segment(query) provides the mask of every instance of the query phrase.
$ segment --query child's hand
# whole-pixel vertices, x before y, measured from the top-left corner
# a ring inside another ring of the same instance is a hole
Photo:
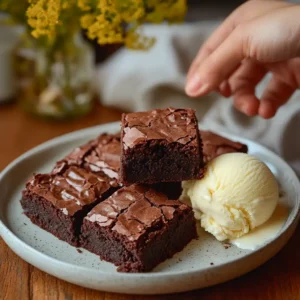
[[[287,102],[296,89],[300,87],[300,5],[291,4],[280,1],[252,0],[244,4],[234,11],[212,35],[201,48],[188,73],[186,89],[187,94],[193,97],[204,95],[216,89],[223,95],[227,97],[233,95],[235,107],[249,116],[259,115],[265,118],[272,118],[280,106]],[[260,100],[255,95],[255,87],[265,75],[269,71],[273,73],[273,77],[264,92]]]

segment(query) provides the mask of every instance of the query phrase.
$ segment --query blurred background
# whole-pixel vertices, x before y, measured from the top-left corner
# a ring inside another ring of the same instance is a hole
[[[233,108],[231,99],[224,99],[216,93],[197,99],[191,99],[186,96],[184,90],[186,74],[190,64],[202,44],[210,34],[233,10],[245,1],[239,0],[187,0],[187,10],[185,0],[166,1],[162,4],[153,8],[142,18],[139,10],[136,6],[122,8],[121,15],[122,23],[115,19],[111,8],[105,8],[108,12],[106,16],[101,15],[99,7],[92,5],[98,1],[74,0],[51,1],[45,6],[41,0],[34,1],[29,5],[26,0],[0,0],[0,148],[5,154],[0,164],[0,169],[11,160],[28,149],[50,138],[75,130],[108,122],[120,120],[121,112],[145,110],[170,106],[195,108],[200,123],[217,131],[224,130],[256,140],[275,151],[288,161],[300,173],[300,141],[294,138],[295,133],[293,128],[300,128],[299,105],[299,93],[295,94],[287,105],[283,106],[272,120],[263,120],[258,117],[250,118],[243,115]],[[267,75],[257,89],[259,95],[269,78]],[[136,27],[140,23],[145,25]]]
[[[114,54],[123,48],[123,43],[119,43],[100,45],[95,36],[91,39],[87,38],[88,32],[83,28],[78,26],[81,16],[78,10],[73,9],[72,13],[73,17],[69,16],[62,10],[60,15],[62,22],[59,27],[65,27],[64,31],[58,28],[56,33],[58,37],[55,45],[45,42],[45,37],[51,39],[45,34],[41,37],[37,35],[36,23],[48,22],[44,20],[39,20],[36,14],[30,17],[30,13],[38,14],[39,6],[31,7],[26,0],[19,1],[13,0],[3,0],[0,6],[0,39],[1,44],[0,69],[0,102],[8,103],[16,100],[24,110],[33,114],[54,119],[63,119],[83,115],[89,112],[92,106],[89,88],[89,83],[97,66],[105,61]],[[197,22],[223,19],[236,7],[244,2],[237,0],[223,1],[219,0],[211,1],[203,1],[187,0],[188,10],[180,12],[184,15],[184,24],[192,24]],[[157,36],[162,32],[166,35],[174,30],[163,25],[155,28],[153,36],[160,40]],[[94,90],[93,96],[99,101],[103,90]],[[50,28],[51,24],[44,24],[41,30],[45,32]],[[64,87],[61,82],[67,80],[69,76],[69,87]],[[198,49],[199,41],[194,41],[194,52]],[[72,102],[72,98],[77,98],[77,108]],[[66,50],[67,44],[73,48],[73,52]],[[160,61],[160,68],[164,67],[163,61]],[[107,105],[117,106],[109,101]],[[71,6],[76,2],[70,0]],[[148,59],[146,54],[142,59]],[[157,55],[156,60],[161,59]],[[67,41],[71,36],[72,40]],[[67,60],[72,61],[67,64]]]

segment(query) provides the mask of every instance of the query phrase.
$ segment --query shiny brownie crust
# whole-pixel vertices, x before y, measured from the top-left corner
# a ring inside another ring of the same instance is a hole
[[[120,180],[124,185],[129,185],[135,183],[151,184],[161,182],[176,182],[193,179],[201,178],[203,161],[202,154],[202,149],[197,120],[194,111],[190,109],[180,109],[168,108],[164,110],[156,110],[145,112],[123,114],[122,118],[121,147],[121,157]]]
[[[56,163],[56,165],[53,171],[55,172],[65,165],[74,165],[95,173],[100,173],[104,174],[108,177],[115,181],[114,185],[118,184],[118,176],[120,165],[120,156],[121,150],[120,137],[120,133],[114,134],[103,133],[95,139],[90,141],[83,145],[76,148],[64,158]]]

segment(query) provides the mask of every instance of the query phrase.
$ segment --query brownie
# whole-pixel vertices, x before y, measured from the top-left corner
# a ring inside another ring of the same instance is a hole
[[[87,171],[76,166],[69,166],[66,164],[55,172],[48,174],[37,174],[26,184],[26,188],[23,192],[21,202],[25,215],[35,224],[51,233],[60,239],[67,242],[72,245],[78,246],[80,230],[83,219],[94,206],[111,195],[117,188],[111,185],[111,179],[106,176],[102,176]]]
[[[103,134],[99,136],[94,143],[95,145],[90,153],[85,157],[84,162],[84,167],[94,172],[100,172],[100,171],[104,173],[111,178],[114,178],[118,180],[119,176],[121,147],[120,138],[120,133],[112,135],[110,134]]]
[[[120,133],[114,134],[110,134],[104,133],[95,139],[90,141],[83,145],[74,149],[73,151],[55,165],[54,171],[61,168],[61,164],[67,163],[69,165],[74,165],[82,167],[90,171],[98,173],[103,173],[109,177],[118,180],[118,174],[120,166]]]
[[[84,218],[81,237],[81,245],[88,250],[100,256],[101,258],[118,266],[118,271],[125,272],[146,272],[151,270],[157,265],[166,259],[171,257],[177,252],[182,250],[191,240],[197,236],[195,220],[193,212],[191,208],[177,200],[169,200],[165,195],[154,190],[149,187],[140,185],[132,185],[129,187],[124,187],[116,192],[109,198],[98,205]]]
[[[59,171],[66,164],[79,166],[93,172],[103,174],[103,173],[115,181],[115,185],[119,185],[120,188],[122,185],[119,181],[120,160],[121,154],[121,150],[120,133],[114,134],[110,134],[104,133],[95,139],[75,149],[63,159],[57,163],[54,172]],[[156,189],[156,190],[166,194],[171,199],[178,199],[181,194],[182,190],[180,182],[169,182],[165,183],[160,183],[152,185],[152,188]]]
[[[202,150],[197,121],[194,111],[190,109],[182,109],[168,108],[163,110],[158,109],[146,112],[142,112],[123,114],[122,118],[121,147],[121,157],[120,180],[124,185],[128,185],[136,183],[150,184],[164,182],[176,182],[193,179],[201,178],[203,161]]]
[[[237,142],[232,141],[217,134],[210,131],[206,131],[200,130],[203,146],[203,154],[204,162],[206,163],[218,156],[226,153],[239,152],[247,153],[248,149],[247,145]]]

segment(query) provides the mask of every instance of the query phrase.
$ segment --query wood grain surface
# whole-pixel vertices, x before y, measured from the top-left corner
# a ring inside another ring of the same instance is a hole
[[[136,300],[145,299],[158,300],[193,299],[197,300],[212,299],[221,300],[225,299],[236,300],[252,299],[275,300],[279,299],[288,300],[300,300],[300,230],[299,225],[297,231],[287,245],[275,257],[259,268],[239,278],[217,286],[176,295],[146,296],[123,295],[90,290],[73,285],[53,277],[28,264],[13,253],[0,238],[0,300],[50,300],[54,299],[65,300],[94,299],[117,300]],[[99,124],[120,120],[121,112],[117,110],[103,107],[98,104],[90,115],[79,120],[64,122],[49,122],[29,117],[20,111],[16,105],[0,106],[0,170],[20,155],[31,148],[43,142],[60,135],[76,130]]]

